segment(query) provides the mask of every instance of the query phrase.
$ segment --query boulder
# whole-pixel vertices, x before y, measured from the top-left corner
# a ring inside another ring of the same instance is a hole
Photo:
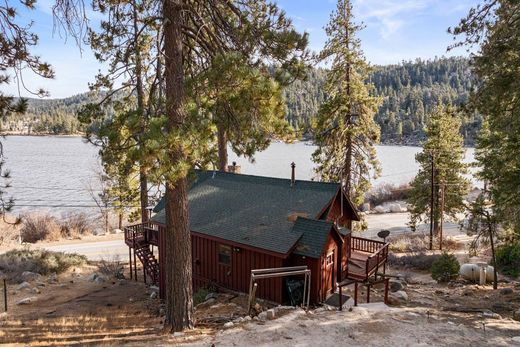
[[[363,212],[369,212],[371,209],[370,203],[363,203],[360,207],[360,211]]]
[[[207,294],[205,298],[205,301],[208,301],[210,299],[216,299],[214,300],[218,299],[218,294],[214,293],[215,292],[211,292]]]
[[[150,295],[150,299],[156,299],[158,295],[159,294],[155,291],[153,291]]]
[[[397,213],[402,212],[401,206],[397,203],[393,203],[395,204],[390,204],[389,207],[389,211],[393,213]]]
[[[7,312],[3,312],[1,313],[0,314],[0,321],[5,320],[7,320],[8,316]]]
[[[510,304],[506,303],[497,302],[492,305],[492,310],[493,312],[502,313],[506,313],[512,311],[512,308]]]
[[[267,313],[268,312],[264,311],[262,312],[258,315],[258,319],[263,321],[264,320],[268,319],[267,318]]]
[[[520,309],[516,310],[513,314],[513,319],[517,321],[520,321]]]
[[[391,305],[398,306],[404,304],[408,301],[408,296],[406,292],[401,290],[389,294],[388,299],[389,304]]]
[[[58,282],[58,277],[56,273],[54,272],[50,274],[47,281],[49,284],[53,284]]]
[[[37,297],[28,297],[23,299],[22,299],[15,304],[20,305],[27,305],[32,303],[36,301],[37,301]]]
[[[234,323],[230,321],[231,322],[226,322],[223,327],[227,329],[228,328],[232,328],[234,325]]]
[[[39,294],[42,292],[36,287],[35,287],[31,289],[31,293],[35,294]]]
[[[402,291],[404,288],[404,286],[402,282],[401,281],[392,279],[392,280],[389,281],[389,287],[391,292],[395,292]]]
[[[30,282],[36,280],[38,280],[41,276],[40,274],[28,271],[24,271],[21,275],[20,277],[22,281],[26,282]]]
[[[25,289],[30,288],[30,284],[27,282],[25,281],[23,282],[17,286],[16,290],[21,290]]]
[[[511,340],[513,342],[520,345],[520,336],[514,336],[516,337],[512,337]]]
[[[386,213],[389,211],[386,208],[380,205],[378,207],[377,205],[374,209],[373,208],[374,212],[379,213]]]
[[[266,318],[269,320],[273,320],[275,317],[275,311],[274,309],[270,309],[266,311]]]
[[[464,279],[472,281],[479,281],[480,275],[480,266],[476,264],[462,264],[460,268],[459,273]],[[492,266],[487,266],[486,273],[486,278],[487,282],[492,282],[494,276],[493,272],[494,270]]]

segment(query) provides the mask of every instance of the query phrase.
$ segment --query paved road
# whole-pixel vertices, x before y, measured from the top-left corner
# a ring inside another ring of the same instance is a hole
[[[123,240],[112,240],[110,241],[83,242],[63,244],[61,245],[46,245],[42,247],[51,251],[70,252],[86,255],[89,260],[100,260],[104,259],[109,260],[115,260],[117,256],[121,260],[127,260],[128,256],[128,248]]]
[[[52,251],[74,252],[85,255],[91,260],[113,260],[117,256],[121,260],[126,261],[128,257],[128,249],[123,240],[119,240],[79,242],[56,245],[51,244],[39,246]],[[391,231],[391,235],[393,235],[411,232],[407,224],[409,220],[409,213],[388,213],[386,214],[372,214],[367,216],[368,230],[360,235],[364,237],[377,239],[377,233],[382,229],[387,229]],[[444,230],[446,236],[462,236],[458,225],[453,223],[445,223]],[[429,234],[429,224],[423,224],[418,227],[418,232]]]

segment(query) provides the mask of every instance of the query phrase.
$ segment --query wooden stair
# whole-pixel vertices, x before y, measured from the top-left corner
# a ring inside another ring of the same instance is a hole
[[[148,243],[138,243],[135,248],[135,253],[143,265],[144,273],[149,276],[152,280],[152,284],[159,285],[159,265],[157,260],[150,250],[150,247]],[[145,277],[145,284],[146,282],[146,275]]]

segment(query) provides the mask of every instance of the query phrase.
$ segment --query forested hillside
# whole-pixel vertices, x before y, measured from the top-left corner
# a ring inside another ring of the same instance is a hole
[[[424,127],[427,121],[427,115],[437,103],[460,105],[467,102],[469,93],[475,82],[470,71],[467,58],[442,58],[429,61],[416,60],[395,65],[376,66],[370,80],[374,86],[373,93],[382,98],[382,104],[376,116],[376,122],[381,126],[381,138],[383,143],[418,144],[424,137]],[[86,93],[67,98],[46,100],[30,99],[28,112],[25,116],[4,119],[1,128],[5,131],[30,131],[40,133],[63,134],[76,133],[82,129],[75,116],[77,109],[89,100]],[[312,120],[325,97],[323,90],[326,72],[322,67],[310,70],[307,81],[297,81],[285,91],[287,106],[287,118],[294,128],[309,136]],[[466,144],[472,145],[482,119],[477,115],[463,119],[462,131]]]
[[[374,86],[373,93],[382,98],[382,104],[375,118],[381,129],[381,138],[383,143],[395,143],[418,144],[424,137],[424,129],[427,119],[427,115],[438,103],[458,105],[466,103],[470,92],[475,82],[469,68],[468,60],[464,58],[443,58],[430,61],[417,60],[412,62],[404,62],[398,65],[376,66],[370,80]],[[294,83],[285,93],[288,107],[288,119],[294,127],[304,131],[308,130],[312,120],[325,96],[322,90],[326,72],[324,69],[316,69],[311,72],[307,81]],[[467,144],[472,145],[476,134],[480,126],[481,120],[478,114],[463,120],[462,133]]]

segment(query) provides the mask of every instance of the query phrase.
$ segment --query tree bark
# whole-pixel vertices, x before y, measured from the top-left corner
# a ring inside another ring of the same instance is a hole
[[[166,230],[165,234],[166,244],[165,260],[166,264],[166,324],[174,331],[180,331],[184,329],[193,327],[192,314],[193,309],[192,286],[191,238],[188,221],[187,178],[184,176],[176,177],[175,181],[167,180],[166,185]],[[185,121],[184,97],[183,43],[181,30],[183,23],[183,18],[181,10],[184,0],[164,0],[163,4],[164,24],[164,37],[166,97],[166,111],[168,118],[167,128],[169,132],[179,131]],[[172,166],[177,165],[185,160],[185,155],[180,144],[172,144],[168,151]]]
[[[138,111],[141,117],[140,128],[139,141],[142,141],[142,139],[146,130],[146,121],[144,111],[144,90],[142,74],[142,62],[139,49],[139,39],[138,14],[136,1],[132,2],[133,8],[133,14],[134,48],[133,54],[135,55],[135,73],[136,81],[137,103]],[[142,222],[146,222],[148,219],[148,214],[147,210],[148,204],[148,181],[145,167],[141,161],[139,167],[140,193],[140,198],[141,218]]]
[[[228,161],[227,142],[227,133],[225,128],[222,124],[218,124],[217,128],[218,146],[219,167],[219,171],[226,172],[227,170]]]
[[[347,142],[345,152],[345,159],[344,176],[343,178],[345,191],[348,197],[352,200],[352,137],[350,132],[347,132]],[[347,128],[352,127],[352,107],[350,82],[351,76],[351,70],[350,63],[348,60],[346,63],[346,73],[345,77],[346,81],[346,88],[345,93],[348,98],[348,110],[345,119],[345,125]],[[345,17],[344,19],[348,24],[350,19],[351,15],[349,6],[346,4],[345,11]],[[349,25],[345,25],[345,41],[348,45],[350,39],[349,35],[350,33],[350,29]]]

